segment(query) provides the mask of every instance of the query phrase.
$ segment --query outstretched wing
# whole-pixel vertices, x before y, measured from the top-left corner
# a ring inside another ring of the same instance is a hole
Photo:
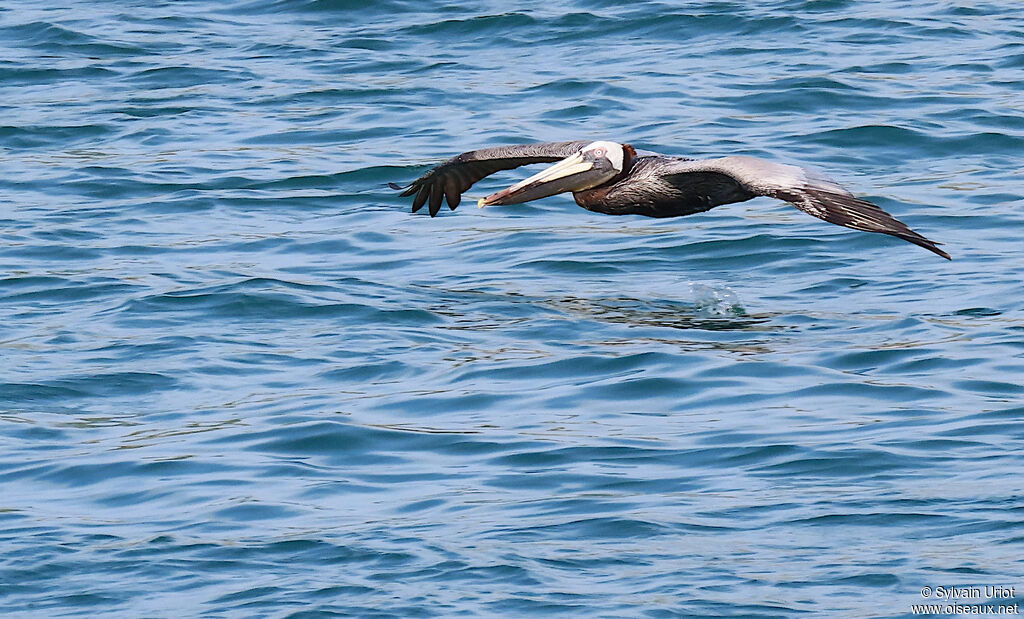
[[[876,205],[856,197],[832,180],[801,167],[775,163],[748,156],[730,156],[717,159],[701,160],[676,160],[662,174],[679,177],[679,182],[689,175],[721,174],[734,180],[738,187],[757,196],[768,196],[789,202],[804,212],[828,222],[857,230],[887,234],[907,241],[927,249],[947,259],[951,259],[948,253],[938,247],[939,243],[930,240],[911,229]]]
[[[415,195],[411,212],[417,212],[424,204],[428,204],[430,216],[436,216],[442,203],[442,199],[446,199],[450,209],[454,210],[460,203],[462,194],[478,181],[496,172],[536,163],[552,163],[572,155],[587,145],[588,141],[574,141],[570,142],[543,143],[497,147],[472,151],[460,154],[439,165],[411,183],[400,195],[404,197]],[[389,184],[394,189],[404,189],[398,185]]]

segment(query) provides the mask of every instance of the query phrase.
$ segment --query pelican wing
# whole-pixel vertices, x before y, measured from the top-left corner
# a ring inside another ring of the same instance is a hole
[[[436,216],[444,198],[452,211],[460,204],[462,194],[478,181],[496,172],[536,163],[553,163],[572,155],[587,145],[588,141],[573,141],[571,142],[543,143],[507,146],[470,151],[452,158],[437,166],[404,188],[391,184],[392,189],[405,189],[400,195],[405,197],[414,195],[412,212],[417,212],[424,204],[428,204],[430,216]]]
[[[688,184],[687,178],[703,178],[709,173],[724,175],[736,183],[736,187],[726,187],[725,192],[741,189],[758,196],[773,197],[790,203],[806,213],[828,222],[861,231],[881,233],[897,237],[927,249],[947,259],[951,259],[948,253],[937,247],[938,243],[924,237],[874,204],[856,197],[835,182],[810,170],[795,166],[775,163],[748,156],[731,156],[716,159],[700,160],[676,160],[662,172],[673,185]],[[716,203],[721,204],[734,200],[725,199]]]

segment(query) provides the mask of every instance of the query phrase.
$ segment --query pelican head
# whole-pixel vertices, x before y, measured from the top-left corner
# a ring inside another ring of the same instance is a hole
[[[478,206],[518,204],[566,192],[577,192],[593,188],[608,182],[623,171],[624,153],[623,144],[607,141],[596,141],[586,146],[576,153],[551,166],[535,175],[507,188],[479,200]]]

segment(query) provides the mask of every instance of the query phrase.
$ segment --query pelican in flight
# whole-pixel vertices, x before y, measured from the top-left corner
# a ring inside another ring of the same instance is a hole
[[[460,204],[462,194],[476,182],[493,173],[535,163],[555,164],[512,186],[480,199],[477,206],[517,204],[571,191],[578,205],[593,212],[617,215],[635,214],[658,218],[691,215],[722,205],[764,196],[780,199],[819,219],[857,230],[887,234],[918,245],[950,260],[949,254],[874,204],[856,197],[832,180],[803,168],[740,155],[698,160],[644,152],[640,154],[630,145],[607,141],[576,141],[495,147],[467,152],[445,161],[405,187],[389,184],[404,197],[413,196],[412,212],[416,212],[426,203],[431,217],[436,216],[444,199],[452,211]]]

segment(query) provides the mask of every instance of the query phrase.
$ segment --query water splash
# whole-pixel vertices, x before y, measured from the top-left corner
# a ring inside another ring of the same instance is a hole
[[[746,317],[747,313],[736,292],[727,287],[700,283],[691,283],[690,287],[694,306],[699,315],[707,317]]]

